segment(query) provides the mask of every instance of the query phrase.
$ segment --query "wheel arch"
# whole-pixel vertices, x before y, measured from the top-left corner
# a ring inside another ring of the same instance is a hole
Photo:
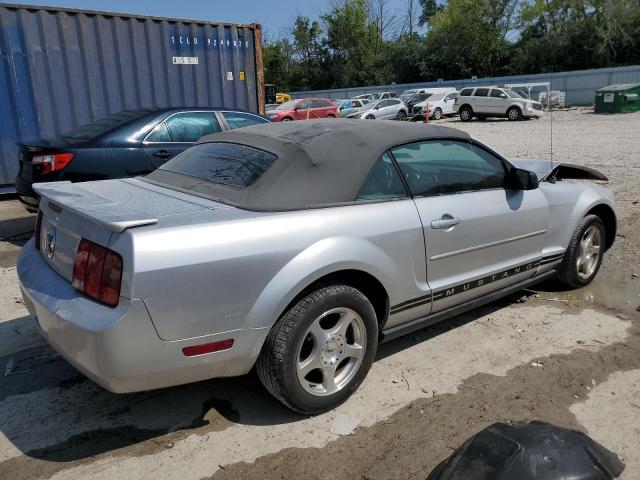
[[[602,203],[592,207],[591,209],[586,212],[585,216],[594,214],[599,217],[602,221],[605,227],[605,250],[608,250],[613,244],[616,238],[617,226],[617,219],[614,210],[607,204]]]
[[[279,318],[287,311],[303,298],[312,292],[318,289],[326,286],[339,284],[351,286],[362,292],[371,303],[375,311],[379,327],[382,328],[388,317],[390,305],[388,292],[381,282],[373,275],[363,270],[355,269],[344,269],[335,271],[324,275],[311,283],[301,290],[289,303],[280,314]]]

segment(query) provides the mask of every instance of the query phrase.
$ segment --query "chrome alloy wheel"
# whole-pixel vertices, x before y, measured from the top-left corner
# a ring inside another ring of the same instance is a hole
[[[585,231],[578,247],[578,253],[576,261],[576,267],[579,278],[586,279],[592,276],[598,265],[602,244],[602,238],[601,231],[596,227],[592,225]]]
[[[325,396],[333,394],[343,389],[353,378],[357,373],[362,363],[366,348],[367,337],[364,323],[361,317],[352,309],[340,307],[325,312],[314,320],[304,336],[298,349],[296,370],[299,382],[305,391],[315,396]]]

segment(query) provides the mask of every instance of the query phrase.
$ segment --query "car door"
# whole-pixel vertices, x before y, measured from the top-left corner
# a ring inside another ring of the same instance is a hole
[[[488,96],[490,88],[481,87],[476,89],[473,95],[472,99],[472,106],[474,113],[487,114],[491,113],[490,101]]]
[[[491,113],[502,115],[506,114],[507,107],[508,97],[506,93],[500,89],[495,89],[491,89],[488,99],[491,101],[490,109],[491,107]]]
[[[397,102],[393,100],[389,99],[383,102],[383,106],[380,110],[380,118],[384,119],[388,119],[394,116],[397,111]]]
[[[409,144],[393,148],[392,153],[407,181],[423,224],[425,242],[427,279],[432,292],[433,312],[442,310],[523,280],[534,275],[541,258],[548,217],[548,206],[546,198],[540,190],[517,190],[504,187],[510,165],[484,147],[470,142],[447,140],[431,140]]]
[[[168,160],[186,149],[203,136],[214,133],[219,133],[222,129],[213,111],[189,111],[185,112],[174,113],[158,124],[146,137],[143,142],[143,149],[155,169]]]
[[[312,118],[310,114],[311,104],[311,100],[302,100],[297,104],[293,114],[295,120],[304,120]]]

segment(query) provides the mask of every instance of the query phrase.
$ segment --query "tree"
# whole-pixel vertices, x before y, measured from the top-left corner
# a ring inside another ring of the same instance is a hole
[[[332,70],[332,82],[336,87],[343,86],[369,85],[374,84],[378,79],[372,67],[376,58],[379,35],[377,24],[370,22],[367,6],[364,0],[344,0],[341,4],[337,4],[326,14],[322,18],[327,32],[326,45],[331,55],[329,65]]]

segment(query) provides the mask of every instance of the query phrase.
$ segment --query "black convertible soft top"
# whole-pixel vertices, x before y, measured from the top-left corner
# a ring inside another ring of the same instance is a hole
[[[268,211],[298,210],[336,205],[354,201],[367,174],[381,155],[392,147],[409,142],[431,139],[449,139],[470,140],[469,134],[452,128],[408,122],[332,119],[270,123],[252,126],[207,136],[199,140],[198,145],[215,142],[231,143],[245,145],[274,154],[279,158],[252,184],[241,188],[178,174],[160,168],[146,177],[151,181],[185,190],[247,210]]]

